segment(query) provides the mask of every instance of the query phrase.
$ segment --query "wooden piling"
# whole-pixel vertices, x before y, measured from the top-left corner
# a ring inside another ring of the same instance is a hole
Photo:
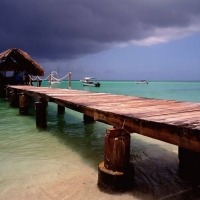
[[[130,134],[126,134],[122,129],[116,129],[112,128],[106,130],[106,134],[104,140],[105,147],[104,148],[105,152],[104,157],[104,165],[107,169],[115,171],[124,171],[128,168],[130,161]],[[124,132],[124,136],[123,134]]]
[[[11,107],[18,107],[19,105],[19,98],[16,92],[12,91],[10,91],[9,96],[9,102]]]
[[[9,101],[9,96],[10,90],[8,88],[4,88],[6,89],[6,93],[5,100],[8,101]]]
[[[68,89],[71,89],[71,74],[73,73],[69,72],[68,77]]]
[[[19,114],[22,115],[28,115],[29,113],[29,98],[26,94],[25,96],[22,92],[22,94],[19,94]]]
[[[196,181],[200,183],[200,153],[196,152],[183,148],[179,147],[178,149],[179,167],[179,175],[184,178],[188,180],[189,181],[196,182]]]
[[[65,107],[58,104],[57,108],[58,112],[58,114],[64,114],[65,112]]]
[[[83,118],[84,122],[87,123],[94,122],[94,118],[85,114],[84,113]]]
[[[30,86],[34,85],[32,83],[32,76],[33,75],[29,76],[30,82],[29,81]]]
[[[39,87],[39,81],[38,76],[36,77],[37,87]]]
[[[119,129],[111,128],[112,129],[107,129],[105,137],[104,161],[104,162],[100,163],[98,169],[98,186],[102,188],[107,190],[122,191],[130,189],[133,185],[134,171],[133,167],[130,164],[130,134],[127,134],[123,129]]]
[[[45,102],[41,101],[39,102],[35,102],[35,106],[36,120],[36,127],[39,128],[45,128],[47,127],[46,116],[46,106]]]

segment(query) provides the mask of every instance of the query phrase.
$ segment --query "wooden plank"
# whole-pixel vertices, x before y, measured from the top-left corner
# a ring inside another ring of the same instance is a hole
[[[125,117],[120,115],[118,116],[115,114],[109,112],[105,112],[99,111],[95,113],[95,120],[96,120],[111,124],[117,127],[122,127],[123,123],[124,124],[124,128],[130,133],[136,133],[166,142],[179,146],[183,147],[190,150],[200,152],[199,137],[199,130],[195,130],[191,131],[191,128],[187,127],[182,127],[166,124],[154,122],[149,122],[141,119]]]

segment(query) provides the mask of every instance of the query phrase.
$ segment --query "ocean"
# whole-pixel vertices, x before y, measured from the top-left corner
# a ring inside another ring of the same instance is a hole
[[[131,133],[131,158],[130,162],[134,165],[135,172],[133,189],[124,193],[104,191],[97,187],[98,173],[98,164],[103,161],[104,149],[104,136],[107,128],[112,127],[99,122],[95,122],[88,124],[84,124],[82,114],[66,108],[64,115],[57,115],[57,105],[53,103],[49,103],[47,109],[47,129],[36,129],[34,110],[34,103],[30,108],[30,114],[27,116],[20,116],[18,108],[11,108],[8,102],[1,98],[0,105],[0,200],[70,200],[74,199],[87,200],[116,200],[120,199],[129,200],[187,200],[200,199],[200,188],[189,183],[178,176],[178,147],[170,144],[142,136],[136,133]],[[81,81],[72,81],[71,85],[72,89],[94,92],[100,92],[160,99],[168,99],[181,101],[200,102],[200,82],[162,82],[150,81],[149,84],[139,84],[129,81],[101,81],[101,87],[97,88],[96,87],[82,86]],[[64,81],[59,84],[51,87],[68,88],[68,82]],[[48,81],[43,81],[42,86],[48,86]]]

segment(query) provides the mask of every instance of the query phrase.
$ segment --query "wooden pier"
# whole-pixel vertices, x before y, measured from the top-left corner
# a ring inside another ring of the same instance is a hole
[[[169,100],[161,100],[138,97],[100,93],[93,93],[85,91],[43,87],[23,86],[8,86],[8,89],[13,90],[11,89],[17,90],[18,93],[23,93],[29,96],[41,98],[48,102],[53,102],[57,104],[71,109],[92,117],[97,121],[103,122],[118,127],[122,127],[130,133],[136,133],[176,145],[200,153],[200,103],[184,102]]]
[[[62,107],[66,107],[73,110],[83,113],[86,119],[91,119],[112,125],[114,128],[123,130],[125,135],[127,134],[136,133],[172,144],[177,145],[180,149],[179,154],[179,158],[182,164],[181,166],[187,165],[188,160],[190,156],[186,156],[193,154],[197,155],[194,162],[200,163],[200,103],[188,102],[183,102],[171,100],[162,100],[138,97],[103,93],[93,93],[85,91],[44,87],[22,86],[7,86],[7,89],[12,90],[18,93],[22,93],[25,95],[39,98],[47,102],[53,102]],[[113,168],[108,164],[107,169]],[[196,167],[200,169],[200,164]],[[112,132],[111,130],[108,135]]]

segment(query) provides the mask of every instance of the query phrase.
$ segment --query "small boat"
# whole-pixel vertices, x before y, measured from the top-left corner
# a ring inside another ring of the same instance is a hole
[[[95,77],[86,77],[81,80],[80,81],[82,82],[83,86],[87,86],[100,87],[101,83],[100,85],[100,81],[99,83]]]
[[[148,84],[149,82],[145,80],[140,80],[142,81],[136,81],[136,84]]]
[[[51,74],[51,84],[58,84],[62,81],[59,79],[58,80],[58,75],[57,71],[52,71]]]

